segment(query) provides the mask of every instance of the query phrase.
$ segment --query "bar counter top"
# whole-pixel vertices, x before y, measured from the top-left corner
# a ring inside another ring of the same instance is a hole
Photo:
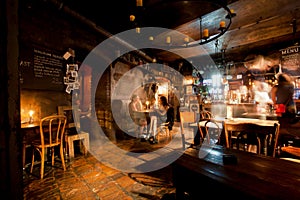
[[[199,150],[192,148],[187,149],[183,155],[173,164],[173,173],[174,183],[176,187],[176,194],[179,200],[183,198],[185,192],[189,193],[192,199],[199,199],[202,195],[211,193],[208,196],[216,198],[218,197],[222,198],[227,197],[231,199],[300,199],[300,164],[278,158],[258,155],[247,152],[226,149],[215,145],[215,149],[201,150],[204,158],[199,158]],[[228,159],[228,163],[224,164],[223,160],[223,156]]]

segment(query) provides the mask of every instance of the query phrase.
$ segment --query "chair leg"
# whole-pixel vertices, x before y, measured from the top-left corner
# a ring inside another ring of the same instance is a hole
[[[172,139],[172,137],[170,131],[168,127],[166,127],[166,129],[167,141],[171,141]]]
[[[33,147],[32,152],[32,159],[31,164],[30,173],[32,173],[34,164],[34,156],[35,150]]]
[[[45,155],[45,150],[46,149],[42,148],[41,153],[41,170],[40,171],[41,179],[43,179],[44,173],[44,169]]]
[[[64,150],[62,144],[60,146],[60,155],[62,163],[62,165],[65,172],[66,170],[66,168],[64,158]]]
[[[51,151],[51,157],[52,161],[51,159],[51,165],[54,166],[54,158],[55,152],[54,151],[54,147],[52,147],[50,151]]]
[[[84,153],[86,156],[89,150],[89,135],[87,134],[83,141],[84,145]]]
[[[44,162],[45,160],[44,149],[41,149],[41,152],[39,152],[41,157],[41,165],[40,174],[40,178],[43,179],[44,173]],[[35,153],[35,149],[33,149],[32,153],[32,157],[31,166],[30,173],[34,172],[33,171],[34,162],[35,158],[34,153]]]
[[[74,146],[73,141],[71,137],[68,137],[68,148],[69,156],[70,158],[74,158]]]
[[[64,153],[67,158],[69,156],[68,147],[68,137],[67,133],[64,137],[64,142],[65,144]]]
[[[257,154],[260,155],[261,153],[261,142],[259,137],[257,137],[257,145],[258,143],[257,148]]]

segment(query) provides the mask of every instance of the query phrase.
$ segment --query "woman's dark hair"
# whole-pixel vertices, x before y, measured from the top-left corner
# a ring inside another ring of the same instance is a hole
[[[278,82],[281,83],[287,83],[291,82],[291,78],[286,74],[280,74],[278,77]]]
[[[160,96],[160,100],[162,105],[165,107],[167,107],[169,105],[166,97],[164,96]]]

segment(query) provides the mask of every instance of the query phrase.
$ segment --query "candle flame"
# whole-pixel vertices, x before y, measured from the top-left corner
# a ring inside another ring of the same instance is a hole
[[[32,110],[29,111],[29,116],[32,117],[34,113],[34,111]]]

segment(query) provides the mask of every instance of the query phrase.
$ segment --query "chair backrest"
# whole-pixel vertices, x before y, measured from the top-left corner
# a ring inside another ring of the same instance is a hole
[[[206,120],[214,118],[213,114],[209,111],[205,110],[204,110],[200,112],[200,120],[199,118],[200,122],[202,120]]]
[[[181,111],[180,114],[180,120],[181,124],[186,123],[194,123],[196,118],[195,116],[195,112],[183,111]]]
[[[194,123],[196,119],[195,114],[195,112],[185,111],[181,111],[180,114],[180,125],[182,134],[184,133],[184,129],[185,125],[190,123]]]
[[[55,146],[61,143],[63,140],[64,135],[67,121],[67,117],[63,115],[50,115],[52,116],[48,116],[41,119],[40,124],[40,131],[41,145],[44,146]]]
[[[183,149],[186,149],[186,145],[190,145],[185,142],[190,139],[185,135],[187,134],[185,130],[185,128],[186,124],[195,123],[196,118],[195,116],[195,112],[184,111],[180,111],[180,126],[182,139]]]
[[[203,142],[209,144],[214,143],[212,144],[216,144],[221,141],[220,140],[221,133],[223,129],[223,121],[219,121],[214,119],[207,119],[204,125],[205,132],[205,136],[202,132],[204,138]],[[202,131],[202,127],[198,127],[200,131],[201,129]],[[200,123],[197,124],[200,126]]]
[[[267,150],[269,151],[266,153],[274,157],[275,157],[277,143],[278,139],[280,124],[276,122],[272,125],[261,125],[258,123],[240,122],[242,123],[226,123],[226,120],[224,123],[225,136],[226,141],[226,145],[229,149],[230,133],[231,131],[240,132],[244,134],[254,134],[253,136],[259,139],[260,138],[265,138],[267,142],[266,145]]]
[[[67,121],[66,128],[68,129],[72,128],[76,128],[76,127],[80,128],[80,119],[78,111],[78,106],[58,106],[58,115],[63,115],[67,117]]]

